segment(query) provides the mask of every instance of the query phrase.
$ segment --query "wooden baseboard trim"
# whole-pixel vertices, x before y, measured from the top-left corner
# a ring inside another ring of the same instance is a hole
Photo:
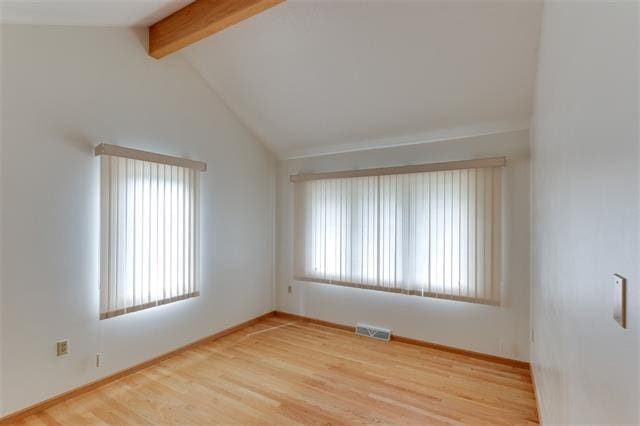
[[[530,370],[530,364],[527,362],[468,350],[411,338],[396,335],[392,334],[391,339],[398,342],[426,347],[484,360],[503,364],[522,369]],[[350,331],[354,332],[354,326],[350,326],[342,324],[325,321],[299,315],[276,311],[274,316],[284,318],[295,319],[329,327]]]
[[[0,418],[0,425],[11,424],[15,423],[29,416],[40,412],[54,405],[82,394],[129,375],[165,360],[197,346],[216,340],[266,319],[275,315],[275,310],[267,313],[216,333],[171,351],[105,377],[81,386],[53,397],[46,400]]]
[[[533,364],[531,364],[530,369],[531,382],[532,382],[534,397],[536,406],[538,421],[539,424],[542,424],[542,419],[540,409],[540,401],[538,393],[538,389],[536,385],[535,377],[534,368]]]
[[[354,331],[354,327],[337,323],[330,322],[316,319],[295,314],[288,313],[280,311],[275,311],[275,316],[282,318],[301,321],[308,322],[324,326],[343,330],[348,331]]]

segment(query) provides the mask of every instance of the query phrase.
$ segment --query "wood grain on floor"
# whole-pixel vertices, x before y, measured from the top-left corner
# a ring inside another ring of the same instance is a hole
[[[387,343],[356,336],[352,333],[303,321],[272,317],[221,339],[195,347],[150,367],[56,405],[22,420],[20,424],[154,424],[269,423],[282,424],[303,423],[348,424],[359,423],[426,424],[474,423],[509,424],[538,423],[536,408],[529,370],[444,351],[396,342]]]

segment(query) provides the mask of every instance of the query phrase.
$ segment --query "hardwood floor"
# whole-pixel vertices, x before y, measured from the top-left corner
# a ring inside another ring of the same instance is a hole
[[[215,341],[195,347],[157,364],[47,409],[22,420],[20,424],[149,424],[274,423],[278,424],[313,423],[349,424],[354,423],[431,424],[468,423],[516,424],[537,423],[537,412],[529,370],[445,351],[396,342],[384,343],[357,336],[350,332],[292,319],[272,317]]]

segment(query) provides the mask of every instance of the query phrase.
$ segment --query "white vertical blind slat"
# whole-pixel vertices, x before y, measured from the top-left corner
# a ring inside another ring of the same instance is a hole
[[[197,195],[199,190],[198,187],[198,173],[194,170],[192,170],[192,185],[191,190],[193,194],[192,211],[191,237],[192,255],[192,292],[195,293],[198,291],[197,285],[198,279],[198,269],[197,256],[199,244],[198,239],[199,232],[198,228],[199,220],[198,214],[199,210],[199,199]]]
[[[124,182],[125,190],[125,206],[124,210],[125,218],[125,231],[124,266],[125,274],[124,275],[125,279],[130,279],[134,278],[130,275],[131,269],[132,271],[130,257],[132,253],[130,249],[131,239],[130,237],[131,233],[130,208],[131,204],[129,198],[130,194],[129,183],[129,169],[130,167],[129,160],[125,160],[125,178]],[[125,313],[128,306],[127,301],[134,295],[133,286],[131,286],[129,291],[124,292],[123,297],[123,307]]]
[[[191,213],[192,191],[191,183],[192,179],[192,174],[193,172],[190,168],[188,171],[188,180],[189,190],[187,191],[188,195],[187,208],[187,227],[188,239],[192,238],[191,237]],[[186,278],[189,286],[188,289],[189,292],[193,291],[193,288],[191,278],[191,244],[186,241],[187,250],[186,269]]]
[[[500,267],[501,263],[501,233],[502,227],[499,226],[502,220],[502,202],[501,198],[502,194],[502,175],[499,170],[493,170],[492,173],[493,182],[492,205],[493,216],[492,221],[492,248],[491,252],[492,262],[492,298],[500,300],[501,276],[501,271]]]

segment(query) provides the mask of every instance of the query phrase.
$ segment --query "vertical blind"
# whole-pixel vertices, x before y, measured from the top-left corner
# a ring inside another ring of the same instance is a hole
[[[100,312],[101,319],[107,318],[199,295],[196,276],[197,247],[196,242],[197,218],[197,172],[192,168],[103,154],[101,158],[102,217],[102,254]]]
[[[295,183],[294,275],[295,279],[433,297],[439,297],[491,304],[500,304],[501,167],[487,167],[427,172],[308,180]]]

